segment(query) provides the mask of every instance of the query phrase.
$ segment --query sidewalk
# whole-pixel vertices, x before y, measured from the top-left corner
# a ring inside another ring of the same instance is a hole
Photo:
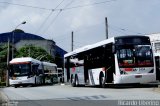
[[[6,95],[2,92],[2,88],[0,88],[0,106],[2,106],[2,105],[7,103],[8,99]]]

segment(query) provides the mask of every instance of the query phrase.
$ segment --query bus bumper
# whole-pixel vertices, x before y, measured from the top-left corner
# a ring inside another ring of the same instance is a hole
[[[137,74],[133,75],[134,74],[130,75],[123,75],[115,76],[116,78],[114,79],[117,79],[113,82],[116,84],[122,84],[129,83],[127,84],[132,83],[137,83],[144,84],[145,83],[156,82],[156,75],[154,74]]]
[[[23,85],[24,84],[25,85],[30,84],[34,84],[35,83],[33,79],[32,78],[22,77],[24,78],[14,79],[16,80],[10,79],[9,80],[10,85]]]

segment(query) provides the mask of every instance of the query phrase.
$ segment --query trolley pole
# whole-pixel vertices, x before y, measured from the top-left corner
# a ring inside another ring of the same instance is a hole
[[[105,20],[106,32],[106,39],[108,39],[108,21],[106,16]]]
[[[73,32],[72,30],[71,37],[71,51],[73,51]]]

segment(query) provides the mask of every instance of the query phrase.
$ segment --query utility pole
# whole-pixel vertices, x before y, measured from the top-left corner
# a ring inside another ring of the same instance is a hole
[[[10,51],[10,39],[8,37],[8,44],[7,57],[7,66],[6,79],[6,86],[9,86],[9,63]]]
[[[72,30],[71,37],[71,51],[73,51],[73,32]]]
[[[15,32],[16,29],[14,29],[12,33],[12,42],[11,40],[12,44],[12,60],[14,57],[14,49],[15,45],[14,44],[14,38],[15,34],[14,36]]]
[[[105,21],[106,31],[106,39],[108,39],[108,22],[107,17],[105,17]]]

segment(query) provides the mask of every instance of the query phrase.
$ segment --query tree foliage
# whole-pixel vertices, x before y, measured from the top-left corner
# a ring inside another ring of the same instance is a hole
[[[8,48],[7,44],[5,45],[0,45],[0,76],[1,80],[0,78],[1,81],[5,81],[5,73],[7,69],[7,49],[8,51],[7,47]]]
[[[7,60],[7,50],[8,46],[6,45],[0,45],[0,62],[6,62]]]
[[[16,57],[30,57],[41,60],[41,61],[45,61],[54,62],[54,58],[48,53],[43,49],[40,47],[36,47],[32,45],[27,45],[23,47],[18,50],[16,54]]]

